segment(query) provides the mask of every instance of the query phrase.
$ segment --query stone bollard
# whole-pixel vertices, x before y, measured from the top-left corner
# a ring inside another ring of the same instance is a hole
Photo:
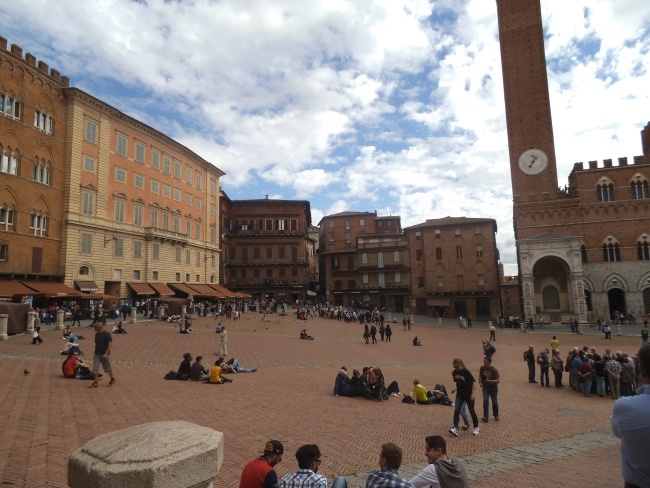
[[[616,335],[618,336],[622,336],[621,329],[621,325],[622,324],[618,323],[616,325],[617,332]]]
[[[183,304],[181,311],[181,318],[185,318],[187,311],[187,307],[184,305]]]
[[[137,309],[134,307],[132,307],[130,312],[131,318],[130,323],[134,324],[137,323]]]
[[[442,321],[442,317],[438,317],[438,327],[442,327],[443,323]]]
[[[410,322],[411,326],[415,325],[414,318],[414,317],[415,316],[411,315],[408,317],[410,318]]]
[[[68,485],[72,488],[120,488],[124,487],[143,488],[211,488],[223,461],[224,447],[224,440],[221,432],[184,421],[166,421],[148,423],[98,436],[88,442],[70,456],[68,463]]]
[[[249,304],[245,303],[244,302],[243,313],[247,313],[248,311],[248,305]]]
[[[161,321],[164,315],[164,308],[165,307],[162,306],[158,307],[158,314],[157,318]]]
[[[35,324],[36,312],[32,311],[28,312],[27,328],[27,332],[33,332],[35,327]]]
[[[58,310],[57,312],[57,316],[55,325],[55,329],[64,329],[64,314],[63,310]]]
[[[6,341],[8,340],[8,336],[7,332],[8,328],[8,314],[0,314],[0,340],[2,341]]]
[[[388,323],[392,323],[392,313],[389,312],[388,315]]]

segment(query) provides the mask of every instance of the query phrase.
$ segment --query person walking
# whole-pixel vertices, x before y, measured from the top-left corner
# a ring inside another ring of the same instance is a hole
[[[382,341],[386,340],[385,339],[385,328],[382,321],[379,327],[379,332],[381,340]]]
[[[377,331],[377,327],[374,324],[374,322],[370,328],[370,335],[372,340],[372,344],[374,344],[378,342],[376,338]]]
[[[389,323],[388,325],[387,323],[385,332],[386,336],[386,341],[389,342],[391,341],[392,331],[392,330]]]
[[[489,341],[496,341],[496,328],[491,321],[489,325],[490,336]]]
[[[220,336],[220,345],[219,352],[215,354],[221,356],[223,356],[227,355],[227,343],[228,339],[226,329],[225,325],[224,327],[223,325],[219,334]]]
[[[81,310],[79,306],[80,305],[76,305],[73,310],[72,313],[72,317],[73,319],[71,327],[75,325],[75,323],[78,323],[78,326],[82,326],[80,321],[82,314]]]
[[[40,337],[40,333],[41,327],[37,326],[34,331],[32,335],[33,338],[32,343],[33,345],[38,344],[40,345],[43,341],[44,340]]]
[[[459,358],[455,358],[452,363],[454,368],[452,372],[452,377],[456,385],[456,390],[453,390],[452,393],[456,392],[455,406],[454,411],[454,425],[449,431],[453,436],[458,436],[459,432],[458,428],[460,415],[460,410],[464,402],[467,404],[473,423],[473,435],[479,435],[478,418],[475,409],[474,385],[476,381],[472,374],[464,365],[463,361]]]
[[[500,379],[498,371],[492,364],[492,358],[488,356],[485,356],[481,367],[479,371],[479,382],[482,389],[483,403],[483,414],[482,421],[487,423],[489,419],[489,400],[492,399],[492,409],[495,421],[499,421],[498,394],[498,384],[500,383]]]
[[[113,386],[116,381],[112,369],[110,357],[112,346],[112,337],[110,332],[104,330],[104,324],[100,322],[94,325],[95,331],[95,346],[93,358],[93,382],[88,388],[97,388],[98,384],[97,380],[99,373],[99,367],[101,363],[104,370],[111,378],[107,386]]]

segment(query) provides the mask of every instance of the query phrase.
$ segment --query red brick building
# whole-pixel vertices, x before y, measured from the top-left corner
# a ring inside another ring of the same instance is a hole
[[[402,230],[399,216],[377,216],[376,212],[342,212],[324,217],[320,222],[319,247],[319,264],[320,294],[330,303],[350,307],[356,304],[387,311],[408,313],[410,309],[410,266],[407,242]]]
[[[65,270],[60,258],[63,228],[63,204],[65,180],[65,142],[67,130],[67,113],[64,93],[69,81],[57,71],[27,52],[23,57],[23,50],[13,43],[8,51],[6,39],[0,37],[0,280],[9,280],[62,281]]]
[[[459,217],[447,217],[439,219],[431,219],[404,229],[410,254],[411,270],[412,310],[419,315],[447,317],[495,318],[502,309],[500,302],[499,254],[496,245],[497,224],[494,219]]]
[[[594,322],[597,317],[612,318],[615,312],[639,316],[650,313],[650,195],[647,188],[650,175],[650,125],[642,131],[643,154],[632,161],[620,157],[617,165],[607,158],[600,164],[591,160],[586,168],[583,163],[576,163],[565,187],[558,189],[553,131],[547,77],[540,0],[499,0],[497,4],[513,194],[513,210],[523,308],[525,316],[556,323],[575,318],[581,323]]]
[[[257,300],[275,300],[279,302],[293,303],[297,300],[304,300],[314,292],[309,289],[310,275],[314,258],[314,241],[308,237],[311,224],[311,210],[309,201],[264,199],[258,200],[230,200],[224,192],[221,193],[222,243],[224,259],[223,283],[232,290],[245,292],[251,295]]]

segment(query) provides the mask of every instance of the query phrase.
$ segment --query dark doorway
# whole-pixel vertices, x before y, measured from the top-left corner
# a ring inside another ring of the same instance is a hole
[[[379,309],[380,311],[384,311],[386,308],[386,298],[384,295],[380,295],[379,300]]]
[[[650,312],[650,288],[647,288],[643,290],[643,300],[646,317]]]
[[[593,311],[591,292],[591,291],[586,289],[584,291],[586,304],[588,312],[589,311]]]
[[[427,302],[426,298],[422,297],[416,299],[416,314],[419,315],[426,315],[427,313]]]
[[[477,317],[490,317],[490,299],[482,297],[476,299],[476,313]]]
[[[395,299],[395,313],[403,313],[404,309],[403,298],[402,296],[396,296]]]
[[[625,306],[625,294],[623,290],[619,288],[615,288],[608,291],[608,301],[609,305],[610,317],[613,321],[614,313],[617,310],[623,317],[626,313]]]
[[[462,317],[460,316],[466,317],[467,315],[466,310],[466,305],[465,301],[456,301],[454,302],[455,308],[455,316],[458,317]]]

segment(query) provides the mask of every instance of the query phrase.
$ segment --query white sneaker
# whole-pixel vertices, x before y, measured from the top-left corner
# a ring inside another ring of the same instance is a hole
[[[449,428],[449,432],[455,436],[458,436],[459,434],[458,428],[454,427],[450,429]]]
[[[475,427],[473,430],[472,434],[475,435],[479,435],[479,427]]]

